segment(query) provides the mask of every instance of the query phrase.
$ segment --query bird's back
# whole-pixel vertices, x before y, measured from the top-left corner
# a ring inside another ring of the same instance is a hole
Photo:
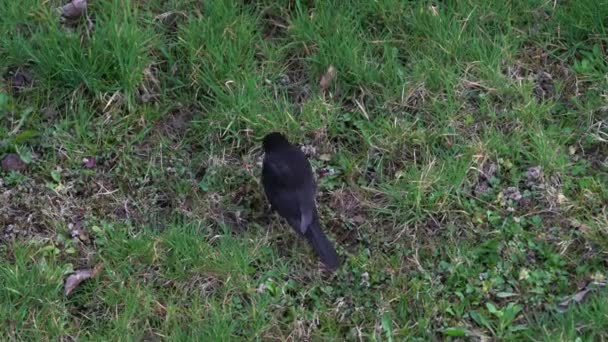
[[[266,184],[272,184],[277,187],[285,189],[294,190],[303,187],[310,186],[311,182],[314,187],[314,178],[312,174],[311,166],[303,152],[298,148],[294,146],[285,146],[283,148],[267,152],[264,159],[262,172],[263,182]]]

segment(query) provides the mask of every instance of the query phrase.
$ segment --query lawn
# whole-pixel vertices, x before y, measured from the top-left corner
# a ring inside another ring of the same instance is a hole
[[[65,20],[58,10],[66,0],[0,0],[0,330],[5,340],[435,340],[605,340],[608,336],[608,110],[608,0],[567,1],[308,1],[90,0],[84,14]],[[259,182],[263,135],[280,130],[305,150],[318,178],[320,218],[344,263],[333,276],[322,271],[310,247],[269,209]],[[67,278],[95,268],[91,278],[66,291]]]

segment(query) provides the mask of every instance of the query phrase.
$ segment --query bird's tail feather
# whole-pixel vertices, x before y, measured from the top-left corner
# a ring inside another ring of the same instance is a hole
[[[338,256],[335,249],[332,244],[324,233],[317,219],[315,219],[306,231],[305,236],[310,243],[322,262],[330,271],[334,271],[339,267],[340,263]]]

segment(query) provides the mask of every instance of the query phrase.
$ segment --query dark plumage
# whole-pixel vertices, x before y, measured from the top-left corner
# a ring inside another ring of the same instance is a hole
[[[292,228],[299,234],[306,238],[327,268],[332,271],[338,268],[339,260],[336,252],[332,244],[325,235],[319,222],[315,202],[316,185],[311,167],[305,155],[298,147],[291,145],[283,135],[275,132],[267,135],[263,141],[263,148],[265,152],[262,171],[262,181],[266,196],[274,210],[284,217]]]

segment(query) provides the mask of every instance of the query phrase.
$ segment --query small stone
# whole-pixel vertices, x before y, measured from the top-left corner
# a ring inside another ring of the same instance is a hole
[[[87,0],[73,0],[60,8],[59,11],[62,16],[68,19],[76,19],[82,16],[85,12],[87,8]]]
[[[96,161],[95,157],[88,157],[83,159],[83,164],[85,168],[90,169],[94,168],[96,165]]]
[[[12,153],[10,153],[5,156],[2,161],[2,169],[7,172],[14,171],[22,171],[26,169],[27,165],[19,156],[19,155]]]

